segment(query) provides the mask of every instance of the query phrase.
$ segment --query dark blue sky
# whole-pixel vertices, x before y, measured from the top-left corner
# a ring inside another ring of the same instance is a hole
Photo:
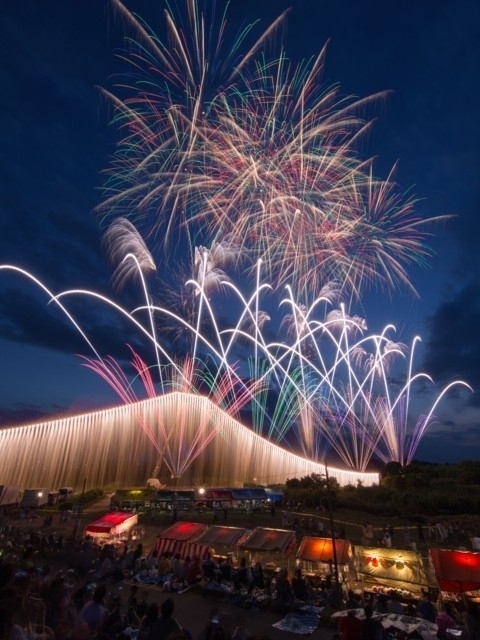
[[[387,89],[391,92],[367,114],[378,119],[360,151],[367,157],[376,156],[376,172],[383,177],[398,160],[397,179],[403,189],[411,188],[419,199],[417,210],[425,218],[450,213],[455,217],[437,228],[431,242],[434,253],[427,269],[412,268],[411,281],[419,293],[419,299],[406,290],[393,292],[390,297],[375,291],[364,295],[362,312],[375,332],[389,322],[395,323],[399,340],[409,343],[415,333],[423,337],[419,365],[441,385],[459,377],[480,389],[480,296],[478,151],[480,139],[478,114],[480,49],[475,27],[480,23],[480,9],[476,0],[427,0],[420,2],[372,0],[361,3],[351,0],[328,2],[316,0],[231,0],[231,21],[249,22],[258,17],[265,27],[285,8],[292,6],[285,28],[286,51],[294,60],[311,57],[329,41],[325,73],[325,84],[339,83],[344,94],[362,97]],[[113,54],[121,44],[125,26],[106,0],[5,2],[0,23],[2,143],[0,147],[0,264],[15,264],[31,271],[54,291],[77,287],[93,289],[112,296],[111,273],[101,249],[99,222],[92,211],[101,201],[102,170],[106,168],[117,139],[116,129],[108,127],[109,110],[97,87],[111,87],[113,73],[126,70]],[[1,423],[6,424],[56,414],[105,406],[117,400],[102,381],[82,366],[75,354],[86,351],[81,340],[38,295],[37,289],[17,276],[0,271],[0,349],[2,368],[0,395]],[[424,437],[417,457],[444,462],[480,457],[480,396],[476,393],[445,401],[437,413],[441,422]],[[128,339],[120,322],[88,304],[76,302],[75,309],[83,327],[92,332],[103,353],[117,354]],[[161,33],[163,1],[131,0],[125,2]]]

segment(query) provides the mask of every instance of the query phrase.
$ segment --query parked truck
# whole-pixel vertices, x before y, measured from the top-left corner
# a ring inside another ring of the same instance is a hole
[[[20,502],[20,507],[23,509],[36,509],[46,505],[48,502],[49,488],[27,488],[24,492],[22,498]]]
[[[75,492],[73,487],[60,487],[58,491],[59,495],[58,500],[58,502],[69,502],[72,498]]]
[[[0,509],[11,509],[17,507],[19,502],[20,489],[19,485],[15,485],[0,485]]]

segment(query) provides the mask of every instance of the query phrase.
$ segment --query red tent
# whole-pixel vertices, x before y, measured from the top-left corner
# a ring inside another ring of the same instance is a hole
[[[468,551],[454,551],[438,549],[430,549],[430,556],[434,569],[435,574],[439,587],[443,591],[457,592],[459,593],[476,590],[480,589],[480,553]]]
[[[109,539],[124,534],[134,527],[138,522],[138,514],[134,514],[123,512],[110,512],[99,519],[87,525],[85,529],[85,535],[90,535],[91,537]]]
[[[334,559],[332,539],[330,538],[311,537],[305,536],[302,541],[296,554],[298,558],[307,562],[316,562],[327,563]],[[335,546],[337,562],[344,565],[348,560],[351,550],[351,546],[349,540],[335,539]]]
[[[208,545],[201,544],[197,544],[196,540],[199,536],[207,527],[207,525],[190,522],[178,521],[157,537],[152,553],[156,553],[159,557],[163,552],[179,553],[182,558],[197,556],[201,558],[205,557],[209,550]]]
[[[211,526],[198,537],[197,542],[214,546],[219,545],[230,546],[239,544],[246,534],[248,530],[242,528],[215,525]]]
[[[257,527],[240,546],[241,549],[257,552],[280,552],[288,557],[295,547],[295,532],[288,530],[283,530]]]
[[[207,527],[205,524],[182,521],[178,521],[164,531],[161,535],[161,537],[171,539],[178,541],[189,541],[199,536]]]

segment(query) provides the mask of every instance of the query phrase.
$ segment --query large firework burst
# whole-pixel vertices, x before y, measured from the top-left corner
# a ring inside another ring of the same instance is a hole
[[[227,234],[252,257],[253,265],[260,256],[273,286],[288,282],[307,299],[312,300],[326,281],[338,280],[346,290],[356,295],[369,284],[391,288],[401,284],[412,287],[406,268],[414,262],[423,261],[427,255],[427,222],[414,213],[415,198],[400,193],[391,173],[386,179],[375,178],[371,162],[359,158],[355,143],[370,125],[357,115],[364,106],[380,96],[354,100],[342,97],[338,87],[325,87],[322,82],[325,48],[311,62],[292,63],[283,50],[273,58],[266,55],[266,44],[284,18],[284,13],[249,46],[254,27],[250,24],[225,46],[227,27],[225,14],[218,20],[194,0],[186,0],[186,12],[165,10],[166,35],[165,42],[118,1],[113,0],[115,7],[126,16],[132,30],[125,59],[133,68],[133,74],[115,95],[108,93],[115,107],[115,120],[123,134],[107,175],[106,197],[100,209],[106,217],[120,213],[134,219],[144,235],[173,252],[211,244]]]

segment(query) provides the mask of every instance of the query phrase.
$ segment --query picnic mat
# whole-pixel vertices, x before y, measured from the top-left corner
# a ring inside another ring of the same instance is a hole
[[[271,625],[274,627],[281,630],[304,635],[308,635],[314,632],[318,628],[320,621],[320,614],[323,608],[313,607],[309,607],[297,613],[290,613],[278,622]]]

